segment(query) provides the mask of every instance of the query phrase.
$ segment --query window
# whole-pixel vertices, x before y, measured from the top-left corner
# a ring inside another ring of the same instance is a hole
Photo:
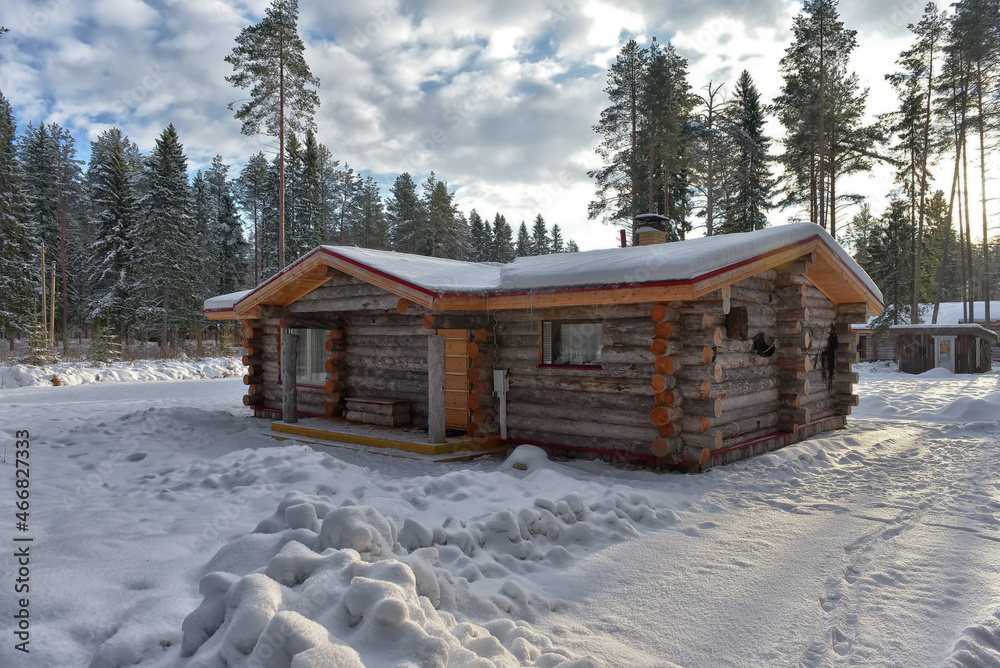
[[[541,321],[542,337],[542,364],[557,366],[593,366],[600,367],[602,363],[602,324],[592,322],[575,322]]]
[[[298,335],[297,352],[296,377],[296,385],[309,384],[323,384],[326,380],[326,373],[325,366],[327,355],[325,348],[325,343],[327,336],[327,330],[309,329],[287,329],[287,334]]]

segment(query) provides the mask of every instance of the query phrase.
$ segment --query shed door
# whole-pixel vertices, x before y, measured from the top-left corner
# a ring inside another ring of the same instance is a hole
[[[445,363],[446,367],[445,386],[446,412],[446,428],[466,429],[468,425],[469,361],[468,352],[469,334],[467,329],[437,329],[438,335],[445,337]]]
[[[956,336],[934,336],[935,346],[935,367],[947,369],[953,373],[955,372],[955,346]]]

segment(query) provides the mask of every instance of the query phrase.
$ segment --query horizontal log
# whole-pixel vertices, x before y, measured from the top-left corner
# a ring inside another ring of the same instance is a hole
[[[681,408],[668,406],[658,406],[651,410],[646,419],[657,425],[663,425],[674,422],[680,419],[684,414]]]
[[[401,358],[421,358],[426,360],[427,350],[425,346],[417,348],[397,347],[382,347],[359,345],[349,342],[343,351],[346,355],[345,360],[349,362],[363,358],[370,360],[387,360],[383,363],[391,366],[391,360]]]
[[[716,314],[694,312],[689,315],[683,315],[679,318],[678,323],[682,331],[694,331],[708,329],[714,326],[720,326],[725,324],[725,315],[720,312]],[[677,336],[682,336],[679,332]]]
[[[742,395],[730,395],[720,398],[722,411],[730,411],[752,406],[759,406],[778,401],[779,397],[779,389],[770,389],[750,394]]]
[[[689,415],[685,414],[680,421],[683,432],[698,433],[704,432],[711,428],[712,424],[712,420],[708,416],[694,415]]]
[[[618,364],[635,364],[650,365],[654,363],[657,358],[657,354],[648,347],[628,346],[621,346],[613,348],[604,348],[602,351],[602,361],[607,363]],[[678,350],[679,346],[673,341],[673,345],[666,348],[669,350]]]
[[[564,405],[546,405],[508,401],[507,406],[508,419],[515,418],[519,420],[523,417],[532,418],[555,419],[570,420],[583,423],[599,423],[647,428],[651,425],[649,412],[640,410],[627,410],[607,408],[584,408],[568,407]]]
[[[803,330],[803,323],[799,320],[795,320],[793,321],[780,321],[776,323],[774,331],[778,336],[785,336],[791,334],[800,334]]]
[[[703,389],[702,395],[704,399],[721,397],[749,395],[778,388],[780,382],[777,376],[760,377],[735,380],[719,383],[708,383],[707,388],[707,395]]]
[[[724,308],[725,304],[722,299],[698,299],[689,301],[681,302],[678,308],[680,312],[681,319],[692,315],[709,314],[724,319],[725,313]],[[717,290],[714,294],[718,294]]]
[[[391,294],[386,293],[379,295],[338,298],[331,298],[294,302],[288,307],[290,314],[329,313],[337,313],[351,311],[396,311],[398,296]]]
[[[689,446],[685,445],[682,449],[681,454],[684,460],[685,461],[697,464],[700,466],[704,466],[709,463],[711,456],[711,452],[709,448],[699,448],[695,446]]]
[[[650,450],[652,454],[658,457],[664,457],[674,453],[678,453],[683,446],[683,443],[680,438],[675,438],[661,437],[654,440],[651,445]]]
[[[551,371],[534,369],[525,373],[511,373],[510,378],[511,391],[517,388],[555,392],[560,391],[579,392],[585,395],[592,393],[603,395],[618,395],[646,397],[652,397],[652,391],[648,384],[635,379],[591,375],[587,377],[554,375],[549,373],[538,374],[534,371]],[[492,371],[489,376],[492,380]]]
[[[255,395],[243,395],[243,406],[259,406],[263,404],[265,400],[264,396],[260,394]]]
[[[731,287],[731,307],[744,307],[745,303],[768,304],[775,302],[776,298],[774,292],[770,289],[759,289],[735,285]]]
[[[594,322],[602,322],[612,319],[621,319],[644,318],[648,320],[653,305],[649,303],[635,303],[631,304],[614,303],[605,305],[547,308],[532,308],[503,310],[495,311],[493,315],[498,323],[525,321],[554,320],[578,320]]]
[[[654,304],[650,312],[653,320],[658,323],[668,321],[676,321],[681,313],[672,305],[665,303]]]
[[[260,364],[262,360],[261,356],[256,356],[244,355],[242,359],[242,363],[244,366],[248,366],[252,364]]]
[[[387,415],[348,410],[343,417],[349,421],[382,426],[400,426],[410,423],[410,418],[409,413],[402,415]]]
[[[772,366],[774,363],[774,357],[764,357],[760,356],[755,353],[722,353],[715,356],[715,363],[725,369],[743,368],[761,366]]]
[[[762,412],[752,417],[741,419],[718,425],[715,428],[722,436],[724,440],[740,437],[745,437],[750,434],[757,433],[764,431],[772,431],[776,428],[780,421],[780,417],[777,411],[770,411]]]
[[[708,365],[684,366],[675,371],[675,375],[677,375],[685,381],[710,382],[722,382],[724,369],[716,364],[710,364]]]
[[[720,431],[710,430],[703,433],[692,433],[686,432],[682,433],[680,437],[686,447],[701,448],[717,449],[722,446],[723,436]]]
[[[666,438],[672,438],[678,435],[681,431],[679,424],[679,420],[661,425],[657,425],[657,429],[660,436]]]
[[[754,378],[778,377],[780,370],[778,366],[772,362],[772,364],[723,369],[721,375],[719,382],[727,382],[739,380],[746,380]]]
[[[859,404],[860,399],[858,395],[853,394],[849,395],[841,394],[837,394],[833,397],[836,404],[857,407]]]
[[[356,397],[346,398],[346,406],[348,411],[394,416],[409,415],[410,409],[408,402],[396,400],[373,400],[372,398]]]
[[[695,347],[686,348],[682,354],[674,356],[675,360],[683,366],[694,366],[711,364],[714,360],[716,356],[715,349],[711,347],[705,346],[700,347],[694,346]]]
[[[680,353],[685,348],[681,342],[668,340],[663,338],[655,338],[649,345],[648,349],[654,357],[673,355]],[[603,351],[607,353],[612,351]]]
[[[713,417],[717,418],[721,416],[723,412],[723,400],[720,398],[706,400],[696,399],[686,399],[684,403],[684,415]]]
[[[612,441],[617,439],[640,440],[649,443],[659,436],[654,424],[650,422],[648,427],[642,427],[594,422],[584,422],[575,420],[518,416],[508,413],[508,428],[513,430],[528,431],[535,430],[543,432],[576,436],[602,437]]]
[[[248,386],[253,385],[262,384],[263,381],[261,376],[257,375],[253,376],[246,373],[243,377],[243,384]]]
[[[811,411],[807,408],[798,408],[780,407],[778,411],[780,418],[780,423],[788,423],[801,425],[808,424],[811,420]]]
[[[721,345],[724,339],[723,328],[716,326],[711,326],[705,329],[694,331],[687,331],[678,335],[678,340],[684,345],[690,347],[715,347]]]
[[[795,321],[806,322],[810,321],[811,317],[809,309],[805,308],[796,308],[792,309],[786,308],[781,308],[776,313],[776,322],[793,322]]]
[[[648,453],[651,443],[657,436],[647,439],[610,439],[603,437],[564,434],[544,429],[522,429],[516,426],[508,425],[508,441],[530,441],[586,448],[602,451],[614,450],[624,454],[632,452]],[[564,454],[564,451],[556,450],[557,454]],[[586,457],[588,453],[580,453],[581,457]]]

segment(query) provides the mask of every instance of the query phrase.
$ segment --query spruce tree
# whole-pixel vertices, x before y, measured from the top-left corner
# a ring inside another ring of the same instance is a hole
[[[90,253],[94,260],[91,278],[92,289],[89,319],[106,320],[119,336],[130,337],[138,331],[142,320],[146,276],[140,272],[141,237],[140,233],[139,180],[143,170],[138,147],[117,128],[111,128],[100,135],[91,145],[91,156],[87,173],[87,186],[94,216],[91,220],[94,240]]]
[[[379,186],[372,176],[367,176],[359,185],[354,194],[354,201],[352,209],[357,215],[353,223],[351,233],[352,242],[357,246],[385,250],[389,249],[389,230]]]
[[[524,257],[536,255],[526,223],[522,221],[519,227],[515,249],[515,255],[518,257]]]
[[[492,260],[492,250],[493,242],[491,230],[488,221],[484,221],[474,208],[469,214],[470,248],[469,260],[477,262],[484,262]]]
[[[206,251],[205,240],[197,237],[196,225],[191,212],[191,193],[187,170],[187,160],[175,128],[171,123],[161,134],[152,153],[146,161],[145,182],[147,194],[142,203],[143,226],[139,236],[143,250],[140,270],[143,274],[146,289],[144,311],[150,311],[152,303],[157,305],[156,317],[148,324],[159,329],[161,347],[182,339],[200,315],[200,297],[207,297],[207,292],[213,292],[218,285],[205,286],[198,270],[200,265],[217,266],[216,254]]]
[[[572,253],[579,252],[579,249],[575,241],[571,239],[568,241],[565,252]]]
[[[251,281],[254,286],[260,283],[261,276],[260,242],[263,234],[262,227],[267,202],[268,174],[268,163],[263,153],[259,152],[250,157],[236,181],[236,196],[240,206],[249,221],[251,230],[250,237],[250,244],[253,257]]]
[[[551,246],[552,242],[548,235],[546,224],[541,214],[537,214],[533,225],[531,237],[531,246],[533,255],[544,255],[552,252]]]
[[[513,232],[505,217],[499,213],[496,213],[493,226],[494,230],[494,247],[492,260],[496,262],[505,263],[509,263],[513,261],[515,257],[515,251],[513,241]]]
[[[22,175],[16,148],[16,124],[9,102],[0,92],[0,335],[12,339],[31,327],[35,308],[35,283],[29,277],[36,275],[34,257],[36,250],[31,230],[27,222],[27,209],[22,190]]]
[[[223,194],[218,216],[218,221],[220,233],[219,254],[217,261],[218,267],[218,283],[217,290],[219,294],[227,294],[247,287],[248,265],[248,244],[245,239],[242,227],[242,221],[238,213],[234,197],[228,190]]]
[[[770,140],[764,135],[765,113],[758,91],[748,71],[744,70],[737,81],[728,114],[732,121],[729,131],[734,149],[731,196],[725,200],[721,211],[723,220],[718,233],[746,232],[762,229],[767,225],[767,213],[772,207],[774,181],[770,173],[768,152]]]
[[[242,132],[247,135],[259,134],[263,125],[267,135],[279,137],[278,244],[279,268],[285,267],[285,143],[286,129],[292,132],[301,131],[313,125],[312,117],[320,99],[314,88],[319,86],[319,80],[313,76],[304,58],[304,45],[297,31],[298,0],[272,0],[263,19],[257,24],[243,29],[237,39],[233,52],[224,59],[233,66],[235,73],[225,79],[240,90],[252,87],[250,100],[241,105],[234,116],[243,122]],[[232,102],[228,105],[231,111],[236,103]]]
[[[564,242],[562,236],[561,230],[558,224],[554,224],[552,227],[551,236],[551,251],[554,253],[561,253],[565,251]]]
[[[397,251],[409,253],[417,253],[419,240],[424,226],[425,212],[419,197],[416,184],[409,173],[404,172],[396,178],[390,190],[390,195],[386,203],[392,248]]]

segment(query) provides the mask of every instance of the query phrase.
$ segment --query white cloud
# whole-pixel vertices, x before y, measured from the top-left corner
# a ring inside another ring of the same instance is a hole
[[[311,69],[322,81],[317,121],[319,137],[341,161],[390,179],[406,169],[419,179],[433,170],[457,192],[460,207],[491,217],[498,210],[514,225],[540,212],[586,249],[616,244],[616,230],[585,219],[594,186],[585,173],[599,164],[593,150],[599,139],[592,130],[604,105],[605,71],[628,35],[646,43],[651,35],[673,42],[690,63],[690,83],[697,91],[710,80],[732,82],[745,66],[769,101],[781,86],[778,62],[789,39],[791,19],[801,6],[792,0],[719,0],[707,4],[676,0],[513,0],[473,3],[462,0],[389,0],[371,3],[301,1],[300,25]],[[147,152],[166,124],[175,123],[193,167],[205,167],[216,152],[238,167],[253,152],[272,145],[270,137],[244,138],[226,105],[244,95],[224,82],[232,68],[223,61],[240,30],[261,17],[269,0],[105,0],[90,2],[7,0],[4,22],[13,30],[0,40],[0,81],[21,122],[57,121],[73,129],[81,146],[115,123]],[[871,89],[871,110],[886,111],[895,105],[892,92],[882,78],[908,40],[905,23],[918,20],[922,7],[913,0],[898,0],[897,4],[841,3],[845,24],[859,29],[858,69]],[[879,195],[888,187],[884,175],[855,184],[860,191]]]

